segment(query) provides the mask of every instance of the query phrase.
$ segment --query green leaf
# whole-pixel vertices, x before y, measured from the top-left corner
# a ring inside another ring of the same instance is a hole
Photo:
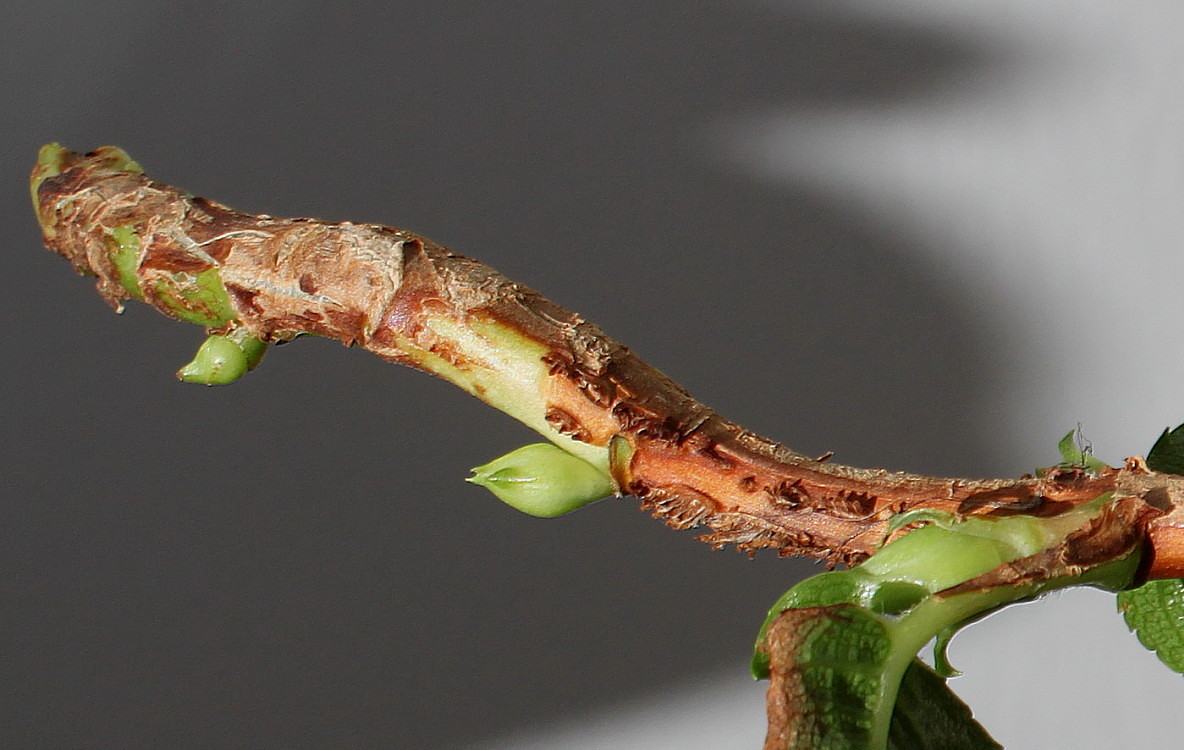
[[[1155,652],[1163,663],[1178,673],[1184,673],[1184,579],[1163,579],[1151,581],[1135,589],[1118,593],[1117,605],[1127,624],[1146,648]],[[1147,466],[1155,471],[1184,476],[1184,425],[1164,431],[1147,455]]]
[[[1151,449],[1146,458],[1148,467],[1155,471],[1179,475],[1184,475],[1184,424],[1172,430],[1166,429]]]
[[[1089,448],[1083,447],[1080,439],[1081,431],[1080,426],[1065,435],[1058,443],[1058,450],[1062,457],[1063,463],[1073,466],[1078,466],[1094,472],[1107,468],[1107,464],[1094,456]]]
[[[892,719],[889,736],[889,750],[1002,750],[1002,746],[993,740],[985,730],[975,721],[969,708],[949,688],[946,681],[921,662],[914,660],[906,671],[902,680]]]
[[[1140,642],[1148,649],[1154,651],[1163,663],[1178,673],[1184,673],[1184,579],[1161,579],[1151,581],[1136,589],[1118,593],[1118,607],[1130,629],[1135,632]]]
[[[970,709],[948,688],[946,681],[916,659],[910,660],[904,672],[894,706],[885,706],[886,695],[890,695],[892,638],[878,617],[852,604],[787,611],[790,621],[778,621],[777,660],[784,681],[773,688],[789,702],[784,707],[793,717],[785,730],[793,735],[793,750],[871,750],[884,747],[882,737],[876,742],[878,716],[891,711],[887,733],[887,750],[1002,750],[973,718]]]
[[[885,705],[892,677],[887,670],[892,645],[890,636],[879,617],[855,605],[839,605],[788,610],[770,627],[769,648],[774,672],[769,701],[778,701],[776,712],[770,703],[770,713],[786,717],[785,725],[775,727],[786,747],[795,750],[875,750],[883,747],[883,737],[876,741],[877,718],[892,709]]]
[[[767,679],[769,675],[769,656],[764,646],[768,628],[784,610],[811,607],[826,607],[842,604],[859,605],[866,591],[866,582],[860,574],[850,570],[840,571],[829,571],[815,575],[800,582],[788,591],[770,608],[758,634],[750,666],[752,675],[756,679]]]

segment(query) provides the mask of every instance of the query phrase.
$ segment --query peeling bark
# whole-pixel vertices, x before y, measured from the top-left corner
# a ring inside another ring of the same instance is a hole
[[[213,332],[245,327],[251,336],[273,342],[313,333],[446,378],[539,431],[557,444],[609,472],[620,492],[638,497],[645,509],[675,528],[708,527],[702,539],[716,548],[731,544],[748,553],[765,548],[847,564],[859,563],[884,543],[893,514],[927,508],[961,516],[1058,515],[1111,491],[1129,512],[1106,516],[1149,545],[1149,577],[1184,577],[1184,478],[1149,472],[1137,461],[1095,473],[1053,470],[1041,477],[983,480],[933,477],[844,466],[804,456],[722,418],[592,324],[479,263],[404,230],[374,225],[249,215],[153,181],[122,163],[112,148],[83,155],[63,151],[57,163],[34,170],[35,201],[48,247],[69,259],[79,272],[96,275],[99,292],[117,309],[125,299],[140,297],[167,315],[192,321],[211,317]],[[188,292],[198,274],[215,271],[234,315],[219,317],[217,305]],[[112,239],[120,227],[133,227],[139,250],[122,275]]]

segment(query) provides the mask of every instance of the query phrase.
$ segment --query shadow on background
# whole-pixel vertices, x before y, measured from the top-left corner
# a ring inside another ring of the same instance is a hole
[[[245,381],[225,390],[182,387],[171,378],[201,337],[136,305],[120,320],[59,260],[40,250],[22,181],[39,143],[56,139],[78,149],[116,142],[159,178],[251,211],[400,224],[479,258],[595,320],[726,415],[810,453],[836,449],[840,461],[936,472],[983,471],[993,454],[972,429],[986,408],[975,395],[992,370],[980,327],[924,268],[907,230],[883,226],[820,194],[769,187],[725,170],[705,152],[704,128],[723,113],[770,105],[805,109],[937,97],[958,79],[991,72],[991,56],[966,40],[815,12],[643,2],[607,7],[526,1],[507,3],[304,3],[184,6],[163,14],[150,3],[110,3],[100,10],[40,4],[11,11],[3,68],[7,92],[4,215],[9,230],[3,456],[8,471],[3,503],[0,732],[11,747],[447,747],[722,668],[742,670],[764,609],[811,565],[711,551],[639,514],[631,499],[606,503],[550,523],[521,517],[461,481],[468,468],[532,439],[526,431],[441,383],[318,340],[282,347]]]

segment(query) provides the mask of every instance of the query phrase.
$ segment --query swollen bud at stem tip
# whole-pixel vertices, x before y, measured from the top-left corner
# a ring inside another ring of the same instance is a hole
[[[499,499],[518,510],[537,517],[554,517],[570,512],[613,493],[613,484],[608,474],[579,458],[550,443],[539,443],[525,446],[482,466],[473,469],[474,475],[466,480],[492,491]]]
[[[121,171],[142,174],[144,169],[122,149],[114,146],[101,147],[87,154],[77,154],[55,142],[44,145],[39,151],[37,162],[30,181],[30,185],[35,207],[37,203],[37,188],[44,179],[58,175],[75,165],[85,160],[89,160],[109,171]]]

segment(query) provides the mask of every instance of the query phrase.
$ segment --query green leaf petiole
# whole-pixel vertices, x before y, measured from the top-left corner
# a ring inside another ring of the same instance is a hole
[[[795,750],[840,746],[863,750],[881,750],[887,746],[900,681],[918,651],[936,637],[936,664],[949,673],[944,651],[953,632],[1005,604],[1035,597],[1046,591],[1073,585],[1092,585],[1116,591],[1131,584],[1141,554],[1137,548],[1116,559],[1078,572],[1013,585],[961,586],[1004,565],[1048,550],[1098,514],[1111,497],[1108,493],[1060,518],[1041,519],[1023,515],[994,519],[926,518],[927,524],[904,534],[857,567],[815,575],[792,588],[771,608],[757,641],[752,666],[754,677],[768,678],[774,665],[768,642],[770,630],[786,611],[799,610],[790,644],[798,700],[805,704],[794,709],[808,721],[848,727],[839,746],[805,732],[797,736]],[[845,658],[821,659],[819,653],[845,654]],[[875,653],[871,662],[850,656]],[[979,736],[981,729],[965,729],[970,735]]]

